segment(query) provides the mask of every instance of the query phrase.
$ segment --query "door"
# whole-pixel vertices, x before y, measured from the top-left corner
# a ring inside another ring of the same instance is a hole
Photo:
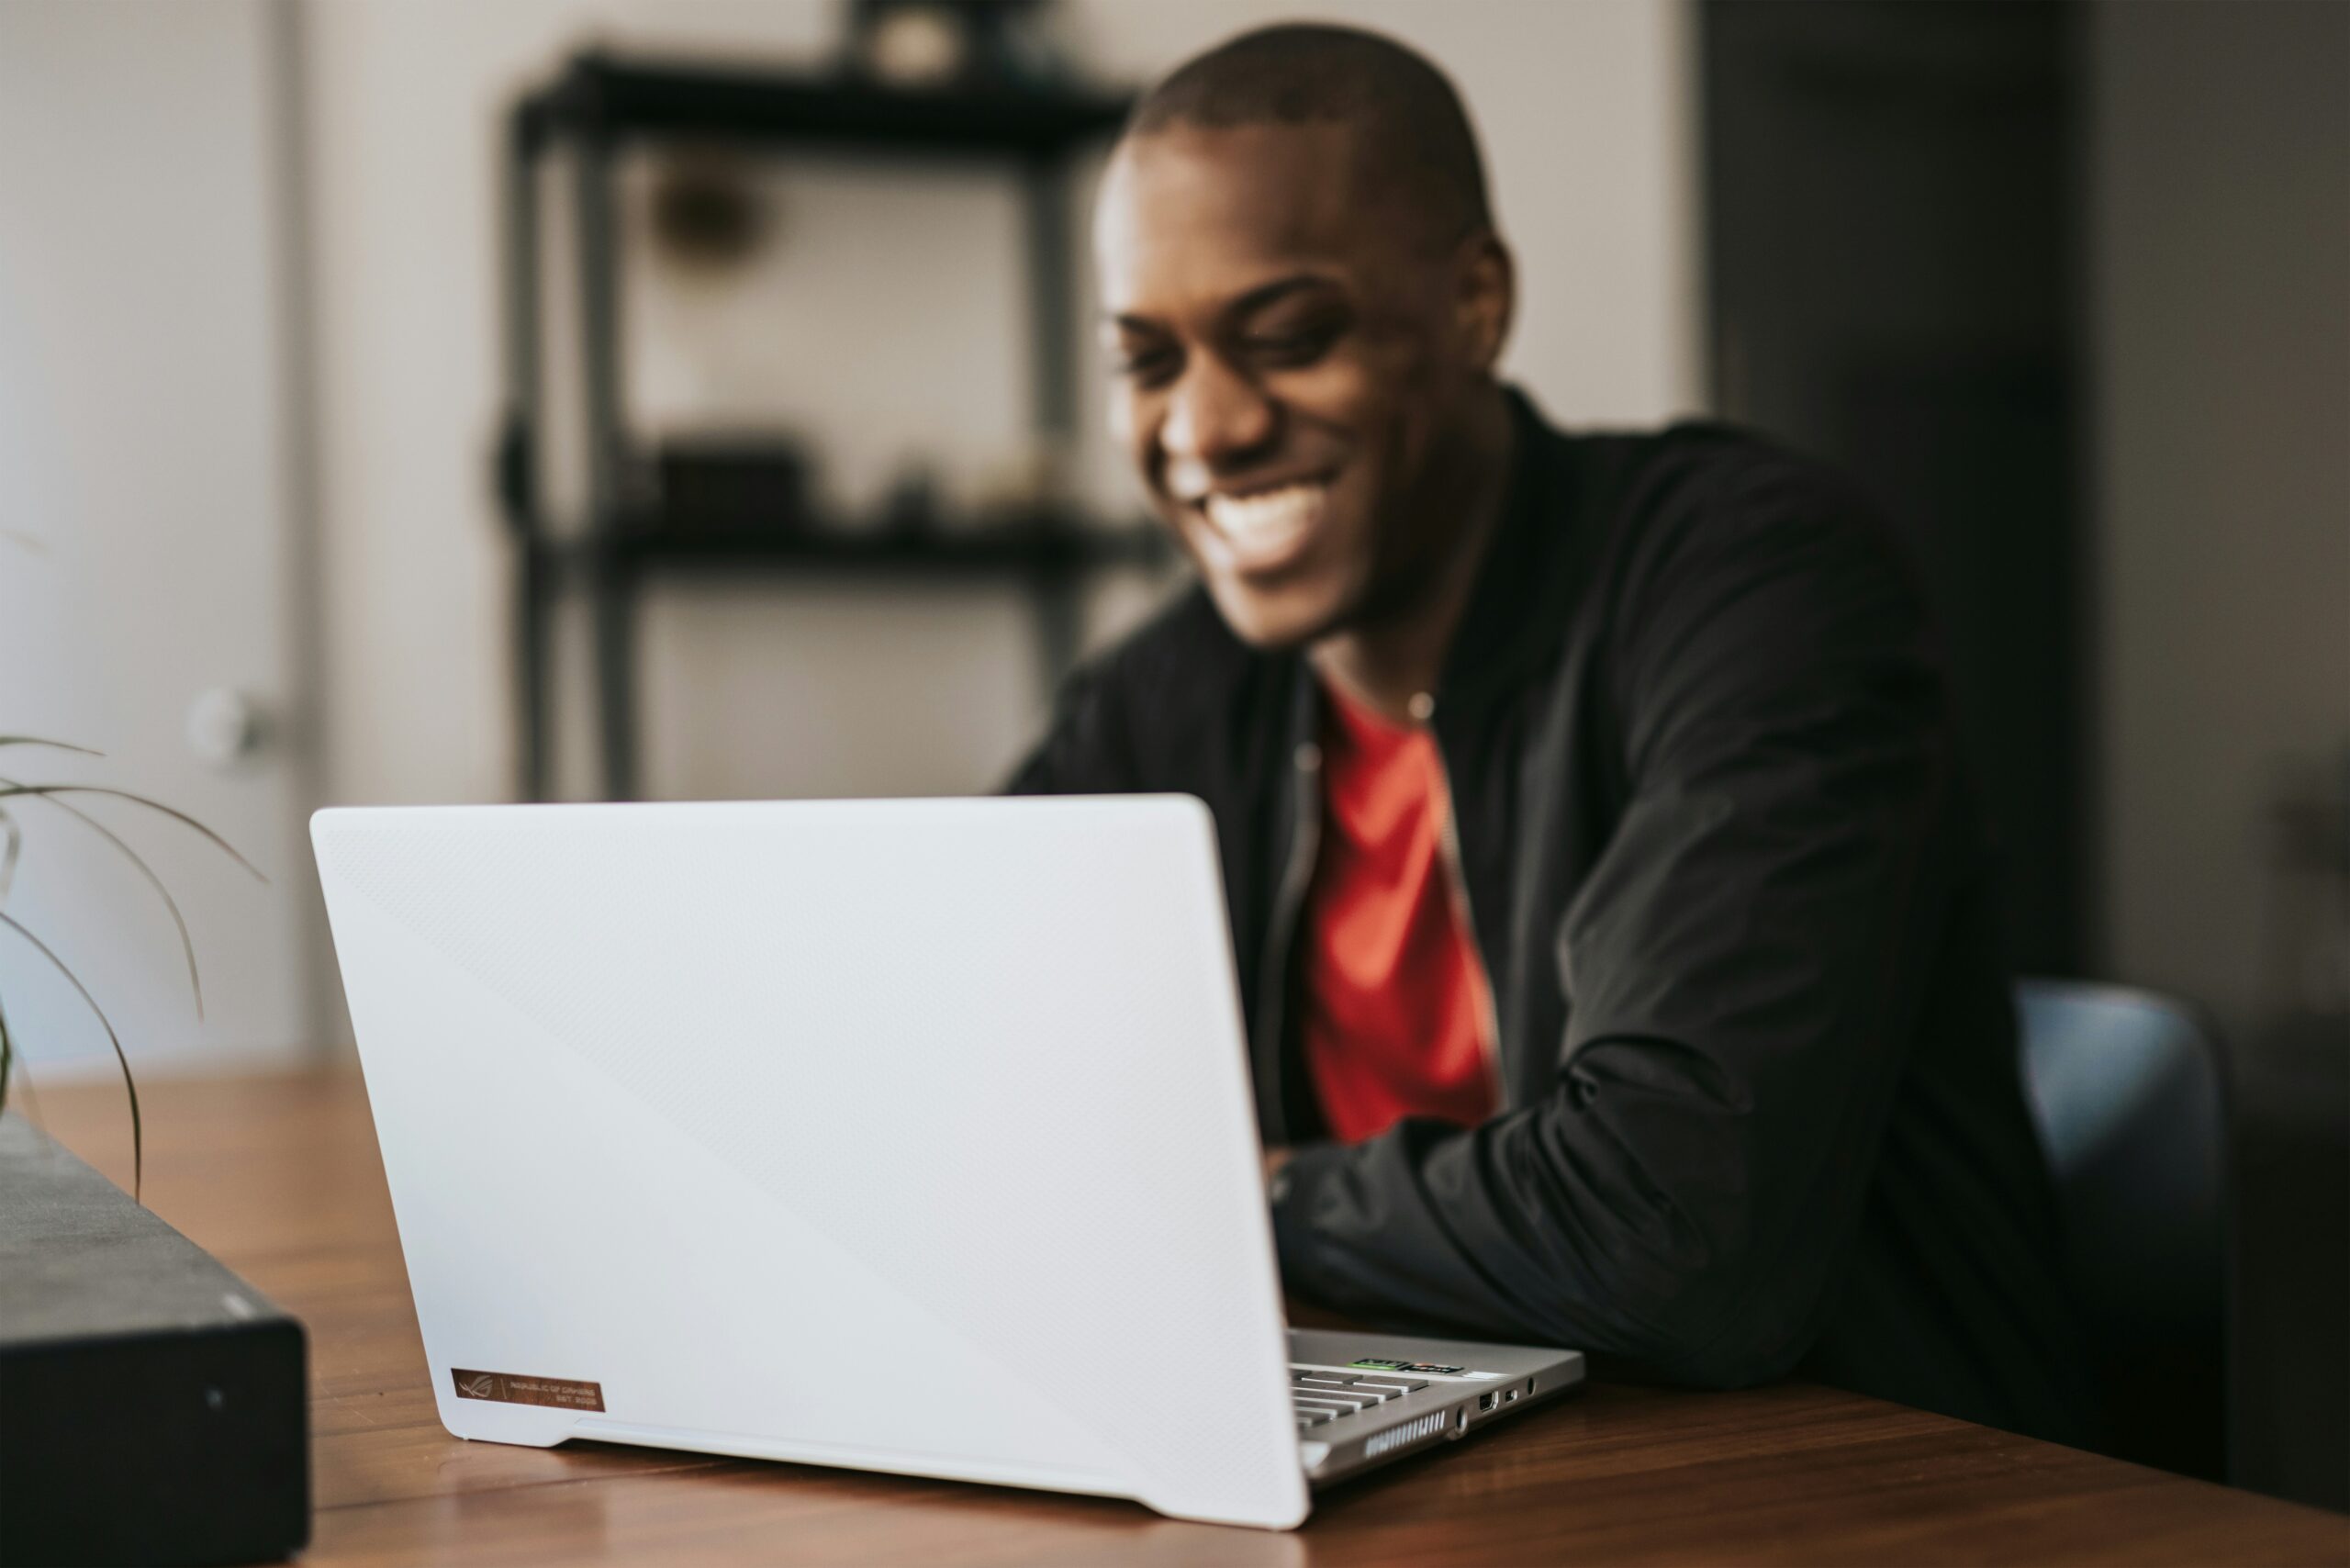
[[[306,1041],[303,938],[308,857],[300,844],[292,606],[297,474],[290,424],[281,90],[286,12],[260,0],[86,5],[68,0],[0,0],[0,734],[44,735],[103,750],[102,758],[24,747],[0,748],[0,777],[87,781],[151,793],[208,823],[268,875],[265,886],[180,825],[98,795],[72,801],[136,847],[179,901],[201,968],[206,1014],[197,1021],[173,920],[151,889],[95,831],[40,801],[0,801],[24,833],[22,858],[0,912],[32,930],[72,967],[113,1019],[134,1065],[150,1070],[298,1055]],[[72,989],[18,934],[0,926],[0,1002],[34,1082],[116,1070],[105,1036]]]
[[[1925,0],[1896,6],[1859,0],[1710,0],[1703,6],[1708,244],[1717,409],[1842,465],[1884,501],[1922,572],[1950,654],[1967,745],[1998,844],[2013,958],[2030,973],[2076,973],[2087,945],[2082,883],[2084,728],[2073,374],[2075,235],[2070,212],[2074,140],[2074,9],[2047,0]]]

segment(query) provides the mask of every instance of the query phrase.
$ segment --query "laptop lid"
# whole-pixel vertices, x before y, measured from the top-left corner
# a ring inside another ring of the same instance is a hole
[[[539,1445],[577,1437],[1129,1496],[1170,1515],[1282,1528],[1307,1512],[1287,1383],[1283,1326],[1209,812],[1189,797],[334,810],[313,818],[314,844],[442,1420],[459,1436]]]

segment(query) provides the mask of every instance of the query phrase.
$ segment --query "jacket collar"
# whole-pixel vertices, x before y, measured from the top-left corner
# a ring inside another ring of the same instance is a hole
[[[1438,689],[1439,708],[1495,694],[1530,661],[1552,645],[1565,628],[1557,598],[1562,584],[1560,553],[1580,543],[1572,516],[1572,441],[1550,426],[1528,398],[1514,386],[1504,388],[1513,426],[1511,468],[1499,517],[1445,659]]]
[[[1587,531],[1574,527],[1575,442],[1550,424],[1531,400],[1516,386],[1503,387],[1514,430],[1509,471],[1499,517],[1442,666],[1438,692],[1439,711],[1481,703],[1507,691],[1523,670],[1554,646],[1565,629],[1566,599],[1561,596],[1573,585],[1562,552],[1582,553]],[[1306,658],[1294,652],[1284,655],[1292,666],[1287,727],[1291,746],[1317,739],[1321,717],[1321,689]]]

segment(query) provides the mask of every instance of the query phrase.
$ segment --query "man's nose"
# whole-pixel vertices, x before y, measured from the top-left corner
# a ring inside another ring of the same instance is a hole
[[[1171,465],[1192,465],[1212,472],[1268,443],[1273,433],[1275,415],[1271,403],[1247,377],[1236,374],[1214,355],[1196,355],[1171,390],[1159,442]]]

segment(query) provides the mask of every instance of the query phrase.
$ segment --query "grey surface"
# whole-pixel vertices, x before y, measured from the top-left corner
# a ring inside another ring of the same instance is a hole
[[[1344,1367],[1353,1360],[1372,1358],[1461,1366],[1470,1370],[1494,1372],[1506,1380],[1553,1372],[1572,1365],[1580,1379],[1582,1358],[1579,1352],[1552,1349],[1499,1345],[1351,1330],[1292,1329],[1290,1335],[1292,1362]]]
[[[192,1329],[233,1327],[285,1316],[211,1257],[103,1176],[14,1113],[0,1116],[0,1351],[44,1342]]]

